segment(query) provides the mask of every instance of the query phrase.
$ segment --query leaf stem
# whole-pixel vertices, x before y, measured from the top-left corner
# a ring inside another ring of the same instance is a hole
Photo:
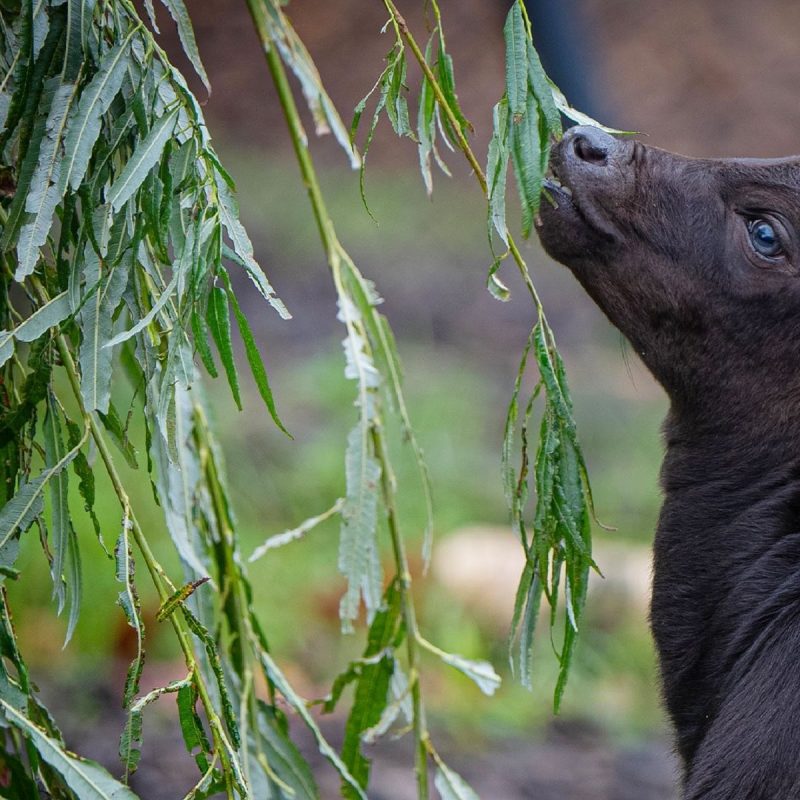
[[[407,653],[413,712],[413,724],[415,739],[415,767],[418,797],[422,800],[429,798],[428,763],[428,750],[429,734],[427,729],[419,677],[419,662],[417,645],[418,629],[411,591],[411,577],[394,501],[394,479],[384,437],[379,421],[371,421],[370,428],[376,457],[381,466],[381,488],[401,591],[404,620],[407,630]],[[264,6],[256,0],[247,0],[247,4],[265,50],[265,56],[289,130],[290,136],[320,235],[339,296],[348,296],[341,275],[343,252],[324,201],[312,159],[308,149],[298,111],[281,58],[273,44]],[[349,265],[349,257],[344,253],[344,258]],[[404,423],[406,418],[403,406]]]
[[[422,639],[416,619],[416,614],[411,593],[412,581],[404,542],[400,530],[394,498],[395,494],[392,475],[385,467],[381,472],[381,485],[387,517],[387,521],[400,583],[403,614],[406,630],[406,642],[413,713],[413,725],[415,740],[415,768],[417,779],[418,797],[428,799],[428,767],[427,756],[429,739],[419,679],[419,659],[417,646]],[[372,431],[373,441],[377,457],[382,466],[388,465],[388,455],[383,431],[377,424]]]

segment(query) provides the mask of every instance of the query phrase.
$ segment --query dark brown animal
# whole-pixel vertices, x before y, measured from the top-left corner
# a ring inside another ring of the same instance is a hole
[[[666,450],[661,479],[665,498],[655,538],[651,623],[660,659],[664,696],[684,766],[684,800],[787,800],[800,797],[800,160],[706,160],[686,158],[632,141],[616,139],[596,128],[576,127],[568,131],[551,156],[553,180],[547,183],[537,230],[547,252],[569,267],[588,293],[631,343],[668,394],[672,405],[664,427]]]

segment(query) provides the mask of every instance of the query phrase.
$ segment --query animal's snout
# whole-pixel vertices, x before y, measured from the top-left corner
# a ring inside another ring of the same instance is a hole
[[[592,126],[576,126],[571,128],[564,134],[562,148],[567,159],[577,165],[591,165],[597,167],[606,167],[620,150],[620,142],[600,128]]]

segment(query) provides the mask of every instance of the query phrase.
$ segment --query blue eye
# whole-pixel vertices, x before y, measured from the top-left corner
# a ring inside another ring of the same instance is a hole
[[[756,252],[765,257],[776,257],[784,251],[778,234],[773,225],[762,219],[755,219],[748,222],[748,229],[750,240]]]

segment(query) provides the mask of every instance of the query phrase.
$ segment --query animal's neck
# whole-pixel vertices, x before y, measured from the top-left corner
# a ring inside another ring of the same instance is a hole
[[[766,428],[744,418],[740,427],[679,418],[673,411],[666,427],[667,453],[661,475],[665,496],[655,543],[651,623],[661,657],[666,701],[681,736],[678,744],[684,758],[688,760],[714,712],[713,703],[719,692],[719,681],[730,672],[731,662],[747,639],[748,620],[768,621],[778,587],[797,570],[800,550],[794,542],[800,535],[800,450],[797,436],[779,426],[768,436]]]

